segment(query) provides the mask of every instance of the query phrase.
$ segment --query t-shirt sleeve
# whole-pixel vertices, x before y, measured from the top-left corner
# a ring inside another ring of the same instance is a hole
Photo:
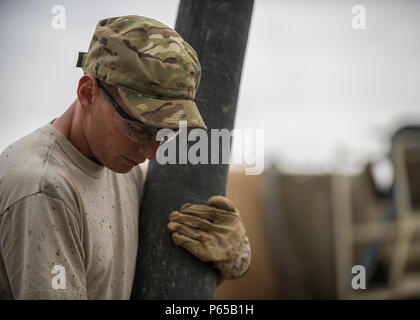
[[[87,299],[86,282],[86,274],[84,264],[84,253],[80,225],[77,216],[67,208],[61,200],[49,196],[43,193],[36,193],[17,202],[0,216],[0,248],[9,283],[14,299]]]

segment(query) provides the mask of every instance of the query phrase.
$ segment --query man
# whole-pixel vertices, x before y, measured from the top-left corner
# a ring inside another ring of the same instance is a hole
[[[154,160],[161,141],[155,141],[158,130],[164,128],[177,129],[179,121],[186,121],[189,128],[207,129],[193,100],[200,80],[200,65],[195,51],[172,29],[154,20],[136,16],[127,16],[102,20],[98,23],[87,53],[80,53],[77,65],[84,71],[77,88],[77,98],[63,115],[9,146],[0,156],[0,299],[129,299],[134,275],[138,236],[138,213],[143,192],[143,178],[138,165],[147,159]],[[250,263],[250,247],[239,214],[229,199],[219,196],[210,198],[207,205],[186,204],[170,214],[168,226],[175,244],[183,247],[203,261],[212,261],[221,278],[236,279],[246,272]]]

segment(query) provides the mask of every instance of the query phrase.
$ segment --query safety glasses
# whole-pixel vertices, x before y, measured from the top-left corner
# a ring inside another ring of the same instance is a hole
[[[141,143],[153,141],[156,141],[157,134],[160,129],[158,128],[151,128],[140,121],[130,116],[122,109],[103,85],[97,78],[98,87],[103,91],[105,97],[111,104],[116,112],[114,116],[114,124],[127,138],[136,143]],[[159,140],[161,145],[166,142],[175,138],[178,133],[177,131],[175,134],[169,135],[165,135],[163,139]]]

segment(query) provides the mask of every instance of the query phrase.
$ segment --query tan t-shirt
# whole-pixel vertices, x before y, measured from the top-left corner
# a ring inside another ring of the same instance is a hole
[[[4,150],[0,157],[0,299],[129,299],[133,283],[138,241],[138,219],[139,205],[142,197],[143,179],[140,168],[136,166],[127,174],[118,174],[93,162],[80,153],[63,135],[49,123],[43,127],[17,141]]]

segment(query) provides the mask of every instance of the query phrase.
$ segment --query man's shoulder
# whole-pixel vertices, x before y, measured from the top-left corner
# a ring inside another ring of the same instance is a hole
[[[57,153],[60,149],[57,142],[39,129],[8,146],[0,155],[0,215],[11,206],[20,200],[33,194],[41,192],[46,194],[51,197],[58,198],[64,201],[69,198],[73,191],[71,180],[70,182],[64,170],[64,165]]]

